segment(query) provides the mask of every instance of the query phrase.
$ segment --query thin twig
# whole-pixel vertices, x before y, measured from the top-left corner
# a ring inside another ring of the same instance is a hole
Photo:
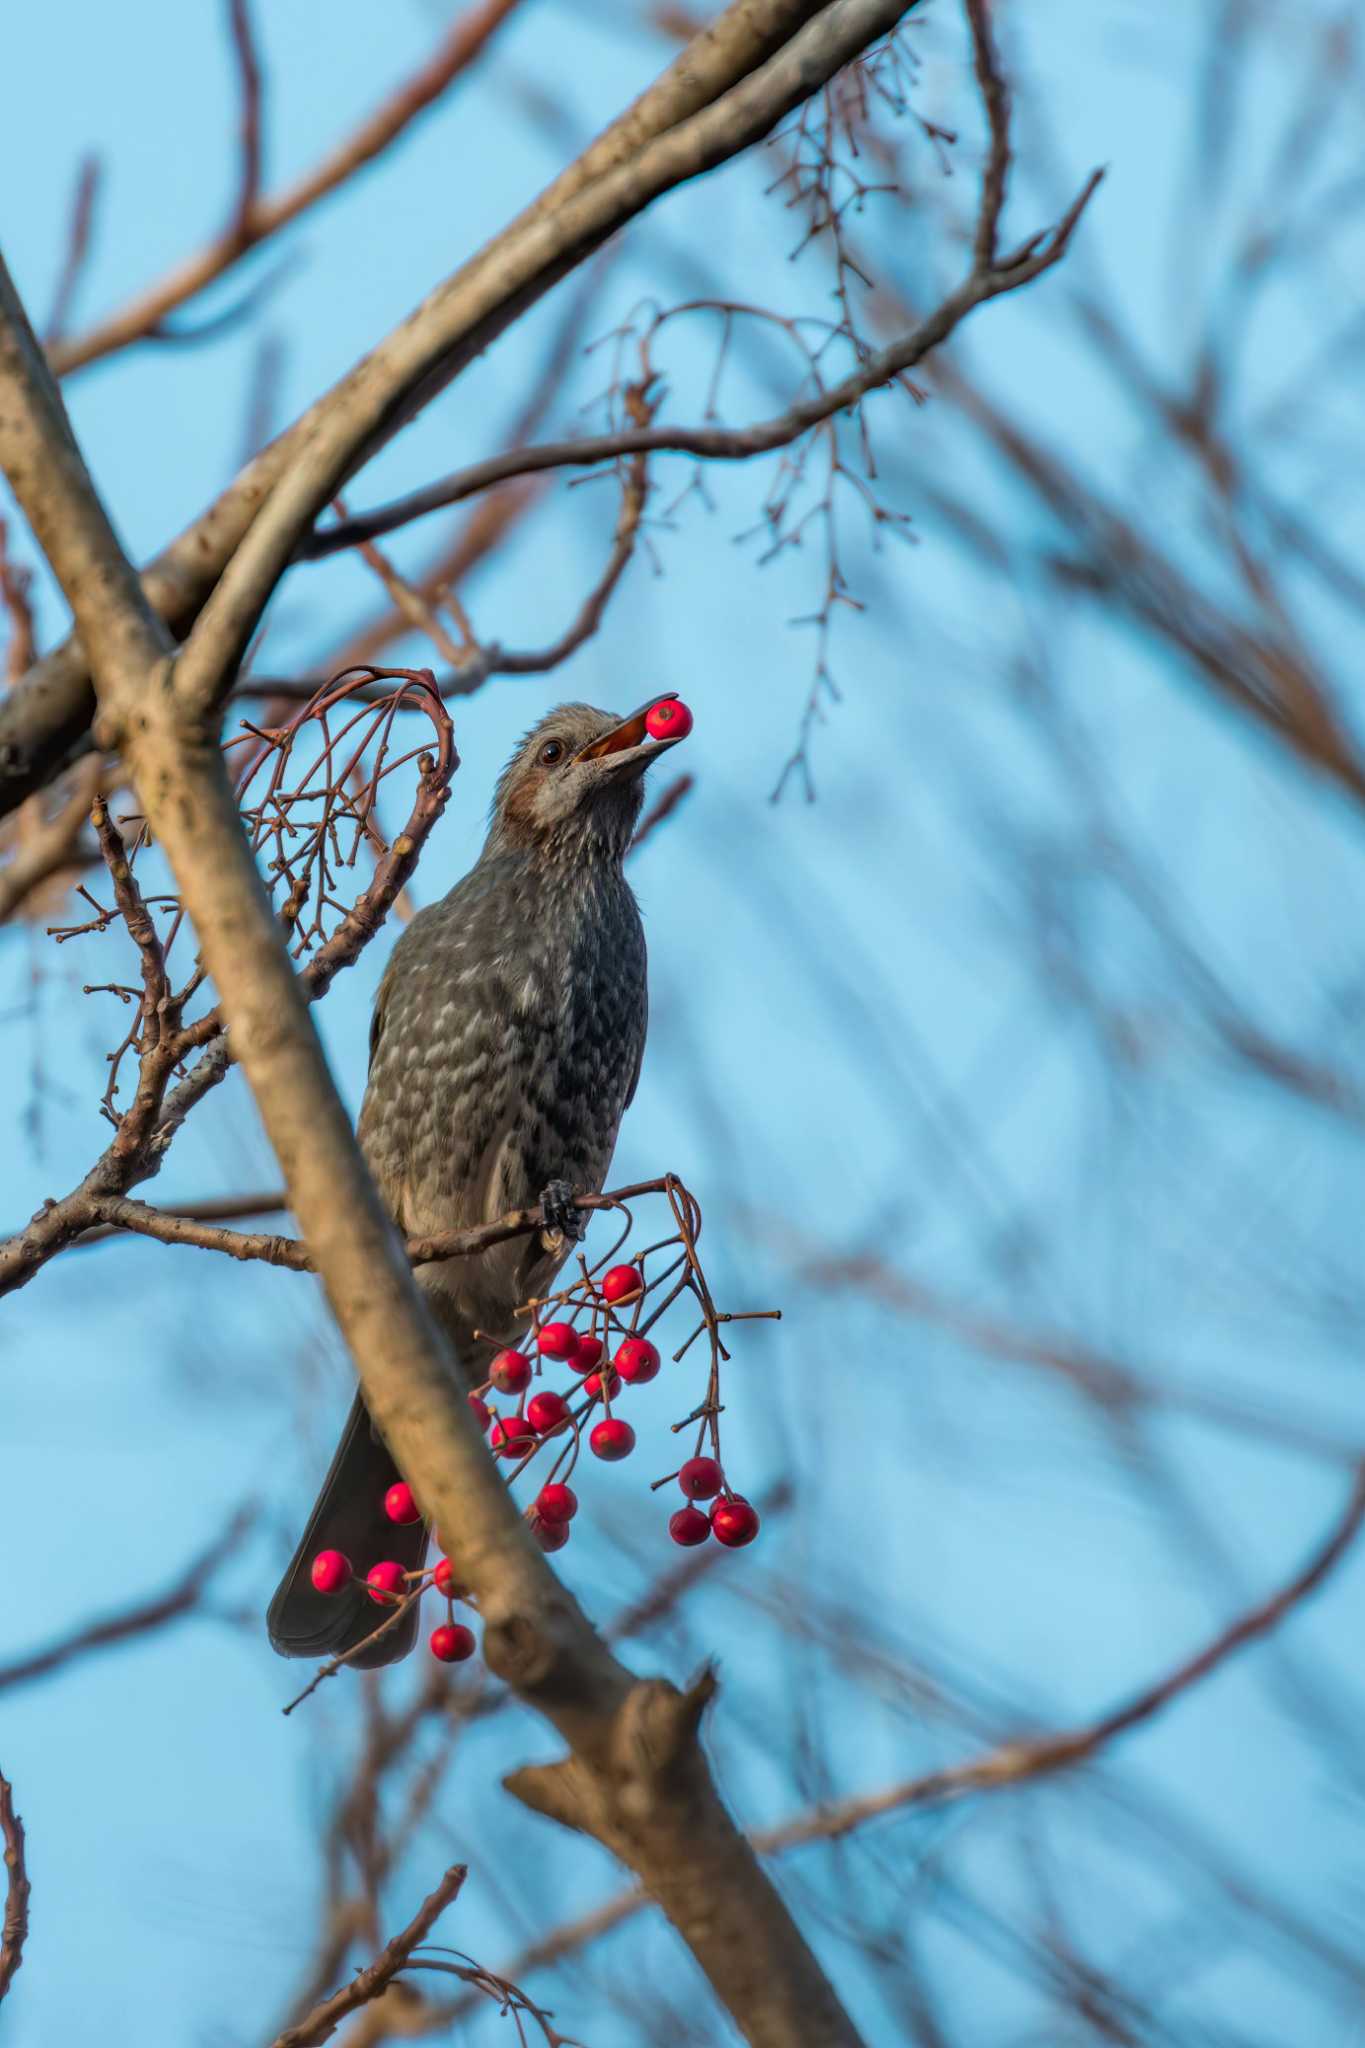
[[[26,1869],[24,1827],[14,1808],[11,1784],[0,1773],[0,1837],[4,1844],[3,1859],[7,1873],[6,1899],[0,1943],[0,2001],[4,1998],[23,1959],[23,1950],[28,1930],[28,1907],[31,1888]]]
[[[315,2008],[304,2020],[280,2033],[271,2048],[313,2048],[329,2039],[343,2019],[381,1994],[405,1966],[414,1951],[424,1941],[447,1906],[456,1898],[467,1877],[467,1865],[453,1864],[426,1899],[408,1926],[390,1941],[379,1956],[351,1982]]]
[[[91,1651],[147,1634],[198,1608],[210,1579],[235,1552],[255,1513],[254,1507],[237,1511],[224,1531],[165,1593],[82,1627],[42,1649],[0,1667],[0,1690],[47,1676]]]

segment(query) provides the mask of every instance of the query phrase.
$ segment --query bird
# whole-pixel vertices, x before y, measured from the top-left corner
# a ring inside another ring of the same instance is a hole
[[[415,914],[396,944],[376,995],[358,1140],[393,1222],[408,1237],[472,1227],[540,1200],[547,1228],[476,1254],[423,1264],[414,1270],[467,1388],[483,1384],[492,1355],[515,1336],[517,1309],[548,1290],[582,1228],[571,1193],[602,1191],[623,1116],[636,1091],[648,1024],[646,949],[640,911],[622,866],[642,809],[644,773],[684,735],[653,739],[647,723],[657,697],[624,718],[582,703],[561,704],[526,733],[497,781],[486,838],[476,863],[445,897]],[[394,1523],[384,1511],[385,1492],[401,1477],[358,1392],[313,1512],[267,1613],[272,1648],[288,1657],[342,1656],[361,1669],[393,1662],[409,1653],[418,1635],[417,1603],[368,1643],[385,1619],[361,1580],[379,1559],[420,1571],[428,1548],[425,1522]],[[324,1549],[340,1550],[356,1574],[340,1593],[323,1594],[312,1584],[311,1562]]]

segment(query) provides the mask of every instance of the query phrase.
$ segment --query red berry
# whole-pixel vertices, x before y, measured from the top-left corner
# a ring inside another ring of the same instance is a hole
[[[568,1485],[557,1482],[550,1482],[542,1488],[535,1502],[535,1509],[541,1520],[547,1524],[566,1523],[572,1520],[578,1509],[577,1496]]]
[[[671,1514],[668,1527],[670,1536],[675,1543],[687,1547],[694,1547],[706,1541],[711,1533],[711,1525],[706,1515],[694,1506],[688,1505]]]
[[[606,1461],[614,1462],[626,1457],[635,1446],[635,1432],[629,1424],[620,1418],[609,1417],[598,1423],[590,1433],[590,1448],[596,1456]]]
[[[711,1510],[710,1521],[712,1530],[719,1542],[726,1547],[741,1547],[753,1541],[759,1530],[759,1516],[747,1500],[737,1497],[733,1499],[718,1499]]]
[[[310,1575],[315,1589],[321,1593],[329,1595],[337,1593],[350,1583],[353,1568],[346,1556],[338,1550],[330,1549],[318,1553],[313,1560]]]
[[[646,716],[646,731],[656,740],[685,738],[693,726],[692,714],[686,705],[676,697],[670,697],[652,706]]]
[[[504,1349],[497,1354],[491,1364],[489,1374],[492,1385],[501,1393],[507,1395],[518,1395],[529,1385],[532,1375],[532,1361],[524,1354],[514,1349]]]
[[[697,1456],[686,1461],[678,1473],[678,1478],[681,1489],[691,1500],[709,1500],[719,1492],[723,1483],[722,1469],[714,1458],[707,1456]]]
[[[624,1381],[634,1384],[643,1384],[653,1380],[660,1368],[660,1356],[654,1345],[647,1339],[639,1337],[628,1337],[619,1346],[614,1359],[615,1368]]]
[[[472,1393],[467,1396],[470,1409],[480,1429],[485,1432],[488,1430],[491,1419],[491,1411],[485,1402],[478,1396]]]
[[[618,1265],[608,1270],[600,1285],[601,1296],[610,1304],[614,1305],[633,1299],[643,1291],[643,1279],[639,1269],[631,1265]]]
[[[455,1578],[454,1568],[449,1558],[441,1558],[436,1565],[434,1573],[434,1584],[437,1591],[447,1598],[463,1598],[463,1590]]]
[[[569,1541],[570,1529],[568,1522],[552,1523],[545,1522],[537,1515],[532,1515],[530,1522],[531,1530],[540,1547],[546,1552],[553,1552],[562,1548]]]
[[[445,1662],[463,1661],[473,1655],[476,1647],[476,1640],[472,1631],[465,1624],[447,1623],[439,1626],[432,1632],[429,1641],[432,1654],[439,1660]]]
[[[537,1346],[541,1355],[558,1360],[566,1360],[574,1356],[579,1341],[577,1333],[569,1323],[558,1321],[544,1324],[537,1335]]]
[[[583,1382],[584,1390],[589,1396],[597,1397],[603,1392],[603,1374],[595,1371]],[[606,1372],[606,1394],[613,1399],[621,1390],[622,1383],[619,1374],[613,1369],[609,1367]]]
[[[399,1595],[406,1591],[404,1567],[395,1561],[387,1560],[375,1564],[366,1575],[371,1599],[387,1606],[391,1604],[385,1595]]]
[[[568,1414],[568,1403],[562,1394],[554,1391],[545,1391],[535,1395],[527,1405],[526,1418],[539,1435],[549,1434],[562,1426]]]
[[[571,1363],[573,1371],[582,1374],[586,1374],[594,1370],[601,1360],[604,1348],[601,1339],[591,1335],[585,1335],[579,1338]]]
[[[534,1428],[527,1418],[523,1416],[499,1415],[494,1419],[490,1441],[496,1455],[515,1460],[523,1456],[534,1447],[536,1440]]]
[[[393,1522],[399,1524],[411,1524],[421,1520],[421,1513],[410,1488],[405,1482],[400,1481],[389,1487],[384,1496],[384,1508],[386,1516]]]

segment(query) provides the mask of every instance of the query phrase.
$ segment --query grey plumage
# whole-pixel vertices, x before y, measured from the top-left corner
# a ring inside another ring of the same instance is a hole
[[[624,720],[579,703],[552,711],[527,735],[498,782],[485,846],[475,866],[443,900],[418,913],[398,941],[378,993],[372,1026],[369,1080],[358,1126],[359,1140],[390,1211],[406,1236],[464,1228],[537,1201],[551,1182],[597,1192],[604,1185],[622,1116],[635,1091],[647,1027],[646,951],[639,911],[621,865],[641,808],[643,772],[668,743],[646,742],[643,710]],[[425,1550],[425,1531],[386,1524],[379,1503],[396,1471],[361,1410],[353,1415],[307,1530],[269,1612],[270,1639],[283,1654],[314,1656],[347,1648],[377,1626],[378,1611],[360,1592],[326,1599],[312,1589],[308,1567],[319,1548],[342,1548],[359,1571],[390,1555],[414,1570]],[[516,1332],[515,1309],[548,1289],[569,1248],[563,1237],[537,1234],[477,1256],[421,1266],[416,1272],[469,1383],[483,1379],[489,1352]],[[413,1620],[392,1630],[357,1662],[387,1662],[409,1649],[417,1631]]]

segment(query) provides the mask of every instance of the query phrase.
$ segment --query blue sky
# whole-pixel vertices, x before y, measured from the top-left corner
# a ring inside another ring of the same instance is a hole
[[[1087,1719],[1162,1670],[1298,1565],[1341,1508],[1345,1471],[1267,1440],[1156,1413],[1123,1440],[1054,1376],[978,1355],[950,1330],[810,1281],[809,1257],[873,1253],[960,1307],[1116,1354],[1165,1387],[1213,1390],[1365,1442],[1357,1358],[1360,1135],[1229,1060],[1199,990],[1102,862],[1075,781],[1017,683],[1020,648],[1035,648],[1115,820],[1203,963],[1263,1025],[1354,1072],[1361,830],[1345,803],[1211,701],[1120,617],[1045,580],[1046,521],[947,405],[884,397],[872,413],[887,500],[914,517],[916,545],[850,555],[865,613],[842,618],[832,657],[844,697],[815,738],[816,803],[768,801],[810,686],[811,551],[757,568],[751,528],[770,472],[722,470],[630,570],[600,634],[556,677],[500,680],[456,708],[462,774],[414,891],[430,901],[475,857],[493,777],[524,725],[567,695],[621,708],[674,689],[695,707],[694,795],[635,864],[651,949],[652,1041],[613,1177],[679,1171],[703,1202],[709,1274],[723,1303],[785,1308],[738,1341],[727,1402],[733,1461],[757,1493],[793,1475],[797,1504],[636,1658],[678,1677],[705,1651],[723,1670],[712,1745],[727,1793],[753,1827],[971,1752],[981,1738],[776,1626],[773,1604],[846,1602],[889,1656],[954,1673],[1006,1722]],[[74,1252],[3,1306],[1,1541],[17,1575],[0,1661],[171,1580],[248,1494],[261,1516],[204,1617],[5,1696],[0,1757],[30,1832],[34,1931],[6,2020],[14,2048],[58,2048],[99,2018],[104,2041],[264,2041],[311,1954],[324,1794],[356,1739],[356,1694],[339,1682],[285,1721],[297,1673],[270,1656],[255,1620],[347,1402],[347,1367],[308,1280],[137,1243]],[[1345,1947],[1360,1940],[1360,1778],[1344,1783],[1312,1701],[1359,1726],[1361,1563],[1353,1560],[1287,1629],[1144,1730],[1099,1777],[880,1824],[855,1871],[806,1852],[781,1867],[790,1896],[875,2042],[901,2038],[886,1980],[848,1954],[836,1917],[844,1890],[913,1925],[960,2039],[1048,2039],[1046,1993],[984,1929],[1035,1924],[1038,1856],[1065,1880],[1058,1907],[1074,1945],[1110,1968],[1150,1949],[1167,2038],[1312,2048],[1350,2040],[1340,1981],[1224,1924],[1175,1853],[1136,1847],[1141,1827],[1172,1811]],[[291,261],[252,327],[197,349],[140,348],[71,382],[72,417],[130,551],[150,554],[235,470],[260,333],[284,337],[280,419],[290,417],[535,191],[670,54],[623,6],[593,17],[534,3],[515,16],[485,65],[349,192],[252,262]],[[1109,169],[1072,267],[977,315],[954,358],[1214,582],[1223,558],[1151,438],[1069,316],[1079,291],[1106,277],[1162,374],[1183,376],[1211,315],[1205,286],[1298,80],[1296,48],[1251,73],[1240,173],[1221,212],[1191,207],[1186,143],[1207,10],[1161,20],[1118,0],[1008,24],[1020,88],[1018,235],[1042,223],[1097,161]],[[230,201],[232,88],[220,10],[149,3],[130,17],[68,5],[25,11],[1,153],[5,258],[40,317],[51,297],[77,158],[93,148],[109,166],[78,325],[202,240]],[[617,1886],[606,1856],[510,1806],[497,1774],[552,1747],[519,1710],[462,1736],[433,1829],[392,1880],[394,1927],[456,1853],[474,1866],[446,1939],[492,1963]],[[79,992],[105,954],[0,935],[0,1044],[17,1092],[4,1200],[14,1222],[76,1181],[97,1146],[107,1014]],[[671,199],[624,238],[594,328],[704,289],[811,312],[828,286],[745,164]],[[422,56],[445,17],[434,7],[341,5],[266,19],[268,182],[304,168]],[[467,594],[482,634],[518,646],[554,638],[607,554],[612,487],[561,485]],[[509,335],[356,481],[353,503],[374,503],[497,446],[560,318],[562,293]],[[596,1522],[561,1558],[574,1588],[605,1619],[670,1561],[652,1478],[675,1410],[661,1381],[639,1404],[642,1453],[594,1487]],[[593,1950],[554,1985],[559,2024],[600,2048],[644,2038],[621,1998],[652,1984],[690,1998],[697,2041],[727,2040],[666,1929],[641,1922]],[[969,191],[966,163],[945,187],[924,147],[909,202],[873,201],[866,232],[897,288],[924,304],[962,259],[944,219]],[[152,1194],[162,1203],[274,1180],[248,1097],[235,1078],[197,1115]],[[377,600],[350,560],[298,571],[274,605],[264,660],[308,670]],[[1232,424],[1246,431],[1317,338],[1309,295],[1290,286],[1259,308]],[[381,943],[330,994],[318,1017],[347,1101],[358,1107]],[[1296,503],[1331,505],[1360,412],[1348,396],[1274,472]],[[956,15],[928,9],[917,106],[966,124]],[[710,372],[714,331],[680,323],[668,357],[674,417],[694,417]],[[1302,630],[1350,690],[1348,620],[1287,567]],[[726,377],[730,418],[774,410],[779,358],[753,350]],[[965,491],[1006,549],[985,569],[934,509],[940,489]],[[546,432],[568,429],[603,380],[590,356]],[[1141,1057],[1106,1061],[1094,1016],[1128,1023]],[[1083,954],[1099,1003],[1074,996],[1059,932]],[[400,563],[420,564],[437,536],[423,528],[392,541]],[[55,638],[61,604],[42,583],[39,630]],[[1361,519],[1343,502],[1333,530],[1348,553]],[[656,508],[687,480],[661,464]],[[1141,1818],[1105,1818],[1112,1784]],[[509,2037],[492,2013],[467,2038]]]

